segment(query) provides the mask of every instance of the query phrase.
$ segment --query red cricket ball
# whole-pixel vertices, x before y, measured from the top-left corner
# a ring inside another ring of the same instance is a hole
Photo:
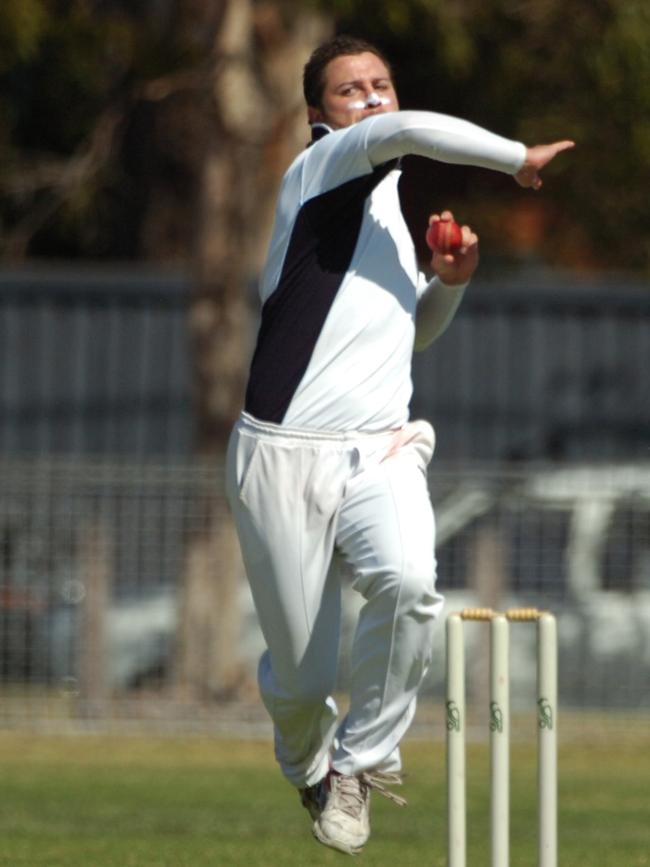
[[[431,223],[428,228],[426,235],[426,242],[430,249],[435,252],[444,254],[453,252],[459,249],[462,245],[462,233],[461,228],[456,222],[447,220],[444,221],[440,220]]]

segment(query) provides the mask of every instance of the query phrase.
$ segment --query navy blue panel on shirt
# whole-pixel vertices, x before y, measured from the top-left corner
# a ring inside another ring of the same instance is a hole
[[[281,423],[307,367],[327,316],[352,259],[362,223],[365,199],[396,164],[395,160],[376,168],[372,173],[350,181],[308,201],[298,213],[288,247],[278,286],[263,306],[261,322],[246,395],[245,410],[259,420]]]

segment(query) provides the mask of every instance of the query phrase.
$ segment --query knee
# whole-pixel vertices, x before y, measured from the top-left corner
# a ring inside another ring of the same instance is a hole
[[[300,709],[322,706],[334,689],[336,677],[335,670],[330,671],[320,667],[303,664],[291,665],[274,664],[267,650],[261,657],[258,669],[258,682],[262,696],[272,702],[275,708],[283,707],[290,713]]]
[[[412,616],[422,620],[435,619],[440,609],[442,599],[435,589],[436,574],[435,559],[431,557],[408,563],[400,578],[398,591],[399,595],[398,609],[400,614]]]
[[[436,591],[436,563],[433,553],[424,552],[418,555],[406,557],[401,569],[388,569],[378,583],[381,591],[391,597],[398,617],[409,616],[422,620],[434,619],[440,610],[442,598]]]

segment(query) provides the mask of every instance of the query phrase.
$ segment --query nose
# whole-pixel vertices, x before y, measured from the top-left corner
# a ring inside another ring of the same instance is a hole
[[[383,97],[378,94],[373,90],[366,96],[365,104],[365,108],[372,109],[380,107],[380,106],[389,104],[390,100],[388,97]]]

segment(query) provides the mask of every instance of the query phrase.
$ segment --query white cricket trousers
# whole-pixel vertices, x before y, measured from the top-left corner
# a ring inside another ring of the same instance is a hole
[[[258,675],[261,695],[274,724],[276,757],[286,778],[297,787],[312,785],[324,777],[330,766],[348,776],[372,769],[400,771],[399,744],[415,713],[416,695],[431,661],[432,631],[443,602],[435,589],[434,522],[426,476],[435,438],[428,422],[413,422],[398,431],[368,434],[299,431],[261,422],[243,413],[232,432],[227,459],[227,488],[258,618],[268,648],[260,660]],[[349,712],[340,723],[332,694],[336,683],[339,644],[341,579],[348,579],[365,600],[359,615],[351,652]]]

